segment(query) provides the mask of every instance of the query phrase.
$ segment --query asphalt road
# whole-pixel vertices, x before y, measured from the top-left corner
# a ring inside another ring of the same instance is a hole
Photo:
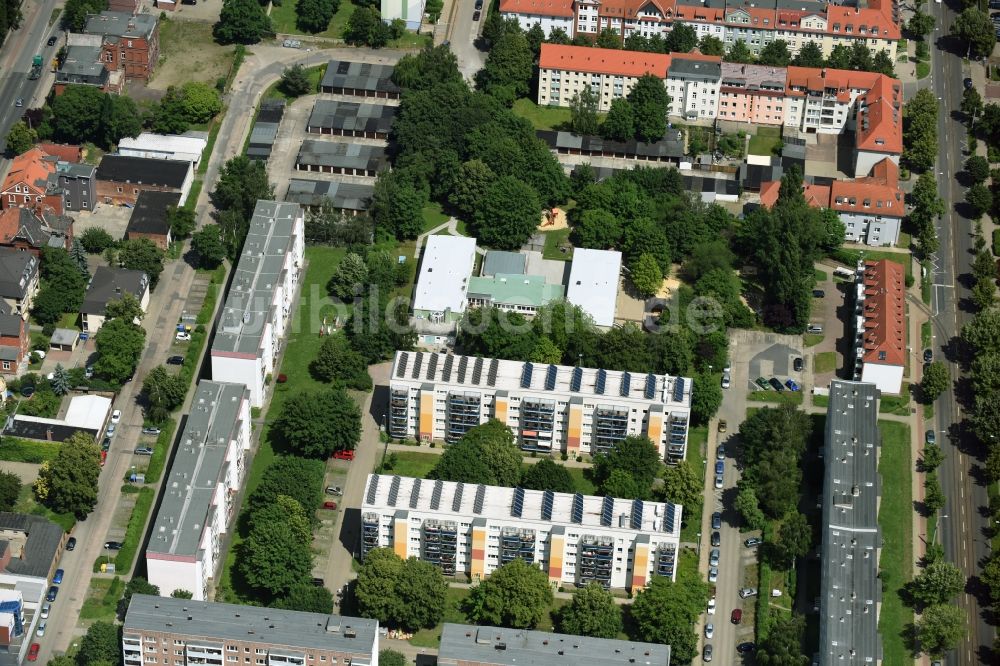
[[[20,119],[27,107],[40,106],[49,87],[46,75],[51,68],[51,62],[59,48],[58,44],[48,47],[46,41],[50,35],[63,34],[57,25],[50,27],[47,22],[58,0],[26,0],[23,7],[24,19],[20,28],[9,34],[0,53],[0,148],[4,147],[6,137],[11,127]],[[36,80],[28,79],[32,59],[37,53],[44,56],[43,76]],[[0,158],[0,175],[7,171],[7,160]],[[16,107],[14,101],[19,98],[24,99],[24,107]]]
[[[465,78],[471,82],[476,72],[480,70],[485,63],[486,54],[478,49],[475,44],[482,26],[485,20],[490,3],[485,1],[479,21],[473,21],[474,7],[475,3],[471,0],[456,0],[457,5],[455,9],[453,22],[449,27],[449,33],[450,49],[455,53],[459,68]]]
[[[969,289],[959,278],[971,272],[974,224],[954,206],[964,201],[965,189],[955,178],[964,163],[965,130],[957,114],[963,91],[963,79],[970,75],[959,56],[944,50],[935,49],[932,58],[932,89],[939,101],[939,150],[937,172],[938,189],[948,208],[939,225],[940,251],[935,259],[932,306],[935,356],[953,361],[948,366],[955,379],[959,373],[953,341],[973,315],[961,304],[969,302]],[[983,532],[986,522],[979,509],[988,503],[986,488],[978,481],[976,453],[967,446],[968,437],[960,437],[958,428],[963,416],[953,388],[938,400],[933,426],[943,437],[950,435],[953,446],[944,446],[945,460],[938,472],[947,501],[940,513],[939,534],[948,560],[957,564],[969,578],[976,576],[979,562],[989,554],[989,543]],[[957,601],[966,614],[968,629],[960,646],[947,656],[947,664],[991,663],[995,629],[987,623],[975,597],[964,592]],[[930,11],[937,21],[934,39],[948,34],[956,13],[945,4],[930,3]]]

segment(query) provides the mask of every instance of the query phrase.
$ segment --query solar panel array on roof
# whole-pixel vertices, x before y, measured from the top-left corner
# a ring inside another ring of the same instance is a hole
[[[541,514],[542,520],[551,520],[554,506],[554,492],[550,490],[543,492]]]
[[[595,394],[603,395],[606,389],[607,373],[604,369],[598,369],[596,374],[595,387]]]
[[[512,499],[511,512],[511,516],[519,518],[522,517],[525,493],[523,488],[517,487],[514,491]]]
[[[522,368],[522,373],[520,385],[523,388],[530,388],[532,378],[533,368],[533,364],[527,361]]]
[[[492,359],[488,373],[487,383],[491,387],[495,387],[497,379],[498,373],[499,359]]]
[[[477,357],[474,363],[472,378],[472,383],[477,385],[480,384],[482,376],[482,372],[484,361],[483,357]]]
[[[399,489],[401,482],[401,478],[398,476],[394,476],[390,486],[387,502],[389,506],[395,506],[398,498]]]
[[[397,378],[404,378],[405,376],[409,355],[405,352],[401,353],[399,362],[396,374]]]
[[[422,364],[423,358],[423,352],[417,352],[415,356],[413,368],[411,376],[412,379],[418,379],[420,376],[420,372]]]
[[[434,379],[435,374],[438,362],[438,354],[431,354],[429,359],[427,371],[426,375],[427,379],[432,380]]]
[[[467,369],[468,361],[468,357],[462,356],[460,359],[458,369],[458,383],[465,383],[465,378]]]
[[[371,504],[375,502],[378,486],[380,476],[374,475],[371,478],[366,497],[366,503]]]
[[[437,511],[439,509],[441,497],[443,489],[443,481],[437,480],[434,485],[431,498],[430,505],[431,510]]]
[[[442,371],[442,380],[445,382],[450,382],[451,376],[454,360],[454,356],[449,354],[445,359]]]
[[[675,528],[675,505],[667,502],[665,510],[664,531],[669,532],[673,532]]]
[[[578,392],[582,389],[583,369],[580,367],[574,367],[572,374],[570,388],[574,392]]]
[[[558,370],[556,365],[552,364],[548,367],[546,374],[545,382],[545,386],[546,390],[554,390],[556,385],[557,374]]]
[[[460,482],[456,485],[452,505],[452,512],[457,512],[461,509],[462,496],[464,488],[464,483]]]
[[[602,500],[601,524],[605,526],[609,526],[612,524],[614,504],[614,499],[606,496]]]
[[[624,372],[622,375],[620,387],[620,395],[623,397],[628,397],[630,390],[630,386],[631,376],[629,372]]]
[[[583,516],[583,510],[584,496],[580,493],[575,493],[573,498],[571,514],[571,521],[578,524],[582,524]]]
[[[682,402],[683,400],[685,385],[685,381],[683,377],[676,377],[675,379],[673,393],[673,400],[676,402]]]
[[[416,509],[418,505],[419,501],[419,497],[421,484],[421,479],[417,478],[414,482],[411,491],[411,495],[409,501],[409,507],[412,509]]]
[[[483,484],[479,484],[476,491],[473,509],[474,513],[478,514],[482,513],[484,505],[486,490],[486,486]]]
[[[630,524],[631,528],[637,530],[641,528],[643,515],[643,501],[636,499],[638,500],[633,500]]]
[[[656,390],[656,377],[653,373],[648,373],[646,380],[644,394],[645,399],[650,400],[654,398]]]

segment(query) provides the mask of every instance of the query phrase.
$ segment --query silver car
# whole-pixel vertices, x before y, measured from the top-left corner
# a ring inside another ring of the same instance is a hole
[[[720,558],[720,552],[719,548],[713,548],[710,552],[710,558],[709,563],[711,567],[718,567]]]

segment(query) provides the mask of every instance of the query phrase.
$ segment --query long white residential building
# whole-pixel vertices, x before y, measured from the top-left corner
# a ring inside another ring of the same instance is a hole
[[[252,407],[262,407],[267,379],[273,373],[299,285],[304,255],[303,227],[304,223],[303,209],[297,204],[261,200],[257,202],[250,226],[216,333],[211,351],[213,380],[246,384],[249,389]]]
[[[369,475],[362,507],[361,557],[375,548],[389,548],[402,558],[417,557],[441,567],[444,575],[465,575],[477,581],[490,575],[498,566],[518,558],[543,570],[554,584],[586,585],[594,581],[608,588],[642,589],[655,574],[674,578],[680,534],[682,506],[673,504],[440,481],[385,475]]]
[[[390,402],[387,427],[393,437],[454,442],[470,429],[494,418],[511,428],[520,447],[526,451],[564,452],[572,456],[605,452],[630,435],[648,436],[668,462],[683,459],[686,451],[692,384],[689,378],[541,364],[438,353],[396,352],[390,379]]]
[[[235,512],[235,500],[245,478],[251,442],[249,393],[245,385],[202,380],[198,385],[187,421],[178,441],[177,450],[166,481],[164,495],[153,525],[146,551],[147,578],[166,597],[179,588],[191,592],[194,600],[204,600],[220,565],[220,547]]]

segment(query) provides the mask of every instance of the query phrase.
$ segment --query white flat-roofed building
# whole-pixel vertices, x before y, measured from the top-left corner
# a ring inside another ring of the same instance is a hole
[[[432,235],[427,238],[413,300],[413,314],[418,323],[443,324],[452,325],[463,316],[467,302],[469,280],[474,269],[476,250],[476,239],[462,236],[442,235]]]
[[[273,373],[299,284],[304,254],[304,210],[297,204],[260,200],[257,204],[216,333],[211,351],[212,378],[217,381],[246,384],[250,391],[251,406],[262,406],[267,378]]]
[[[578,248],[574,250],[566,299],[571,303],[579,306],[590,315],[598,326],[611,327],[614,322],[621,267],[621,252]]]
[[[198,385],[187,421],[178,441],[177,451],[168,476],[162,501],[153,523],[152,531],[146,550],[147,578],[166,596],[178,589],[190,591],[194,600],[205,600],[219,565],[220,548],[235,510],[234,504],[245,477],[251,445],[249,393],[245,385],[202,380]]]
[[[123,662],[125,666],[248,666],[378,666],[379,628],[376,620],[272,608],[199,601],[135,594],[131,598],[122,628]]]
[[[564,452],[571,456],[606,452],[628,436],[648,436],[668,462],[684,459],[691,402],[692,380],[688,378],[626,372],[424,352],[396,352],[390,379],[390,402],[387,427],[390,435],[396,438],[452,442],[461,438],[469,429],[495,418],[513,430],[517,444],[524,450],[544,452]]]
[[[682,506],[673,504],[441,481],[373,474],[368,477],[362,509],[361,557],[375,548],[389,548],[402,558],[415,557],[439,566],[445,575],[469,576],[475,581],[489,576],[498,566],[518,558],[545,571],[553,584],[585,585],[594,582],[612,588],[637,590],[643,588],[655,574],[673,578],[680,535]]]
[[[143,132],[136,138],[126,137],[122,138],[118,146],[118,153],[127,156],[184,161],[190,162],[197,170],[208,141],[201,137],[177,135],[166,135],[147,132]]]

